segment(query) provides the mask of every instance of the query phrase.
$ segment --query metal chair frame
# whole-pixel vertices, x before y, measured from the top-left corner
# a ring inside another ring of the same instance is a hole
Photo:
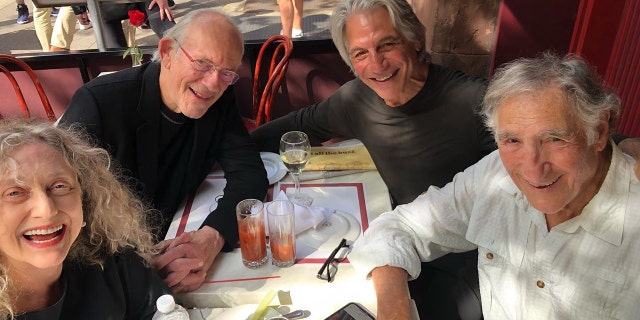
[[[259,126],[267,122],[271,121],[271,109],[274,98],[281,85],[287,70],[290,58],[293,48],[293,44],[290,38],[282,35],[275,35],[266,40],[264,44],[262,45],[256,60],[256,65],[254,73],[253,92],[253,106],[256,126]],[[273,43],[277,43],[270,60],[268,75],[268,79],[263,89],[260,86],[260,71],[263,59],[268,47]]]
[[[55,121],[56,117],[49,101],[43,88],[34,71],[29,66],[29,65],[20,59],[10,55],[0,54],[0,62],[11,62],[15,64],[28,74],[37,91],[47,116],[50,121]],[[0,64],[0,71],[6,75],[13,87],[22,110],[23,115],[26,119],[30,117],[30,113],[20,86],[17,80],[8,68]]]

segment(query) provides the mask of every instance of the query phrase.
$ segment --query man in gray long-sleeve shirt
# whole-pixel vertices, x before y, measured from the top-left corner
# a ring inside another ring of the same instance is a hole
[[[280,136],[287,131],[296,130],[305,131],[316,143],[335,138],[356,138],[362,141],[371,155],[396,204],[410,203],[431,185],[443,186],[457,173],[476,162],[495,148],[493,140],[477,113],[486,89],[486,81],[431,63],[425,48],[425,29],[405,0],[348,0],[337,7],[331,19],[332,37],[344,61],[351,67],[357,78],[344,85],[325,101],[294,112],[259,127],[250,134],[261,149],[277,152]],[[460,319],[454,291],[448,288],[460,285],[472,296],[479,295],[476,267],[477,252],[461,254],[451,254],[432,263],[423,264],[420,280],[410,282],[412,296],[419,308],[420,314],[436,319]],[[474,299],[472,314],[481,315],[479,299]],[[471,279],[459,278],[458,271],[468,269]]]

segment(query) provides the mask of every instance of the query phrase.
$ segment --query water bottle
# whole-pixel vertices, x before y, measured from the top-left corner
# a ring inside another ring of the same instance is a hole
[[[152,318],[152,320],[189,320],[189,315],[187,311],[181,306],[175,303],[174,299],[172,295],[167,294],[159,297],[156,302],[157,311]]]

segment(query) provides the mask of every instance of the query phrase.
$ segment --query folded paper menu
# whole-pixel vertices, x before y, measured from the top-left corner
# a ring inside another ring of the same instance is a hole
[[[311,147],[310,156],[307,164],[303,171],[332,170],[374,170],[376,169],[372,159],[366,147],[361,143],[355,144],[346,144],[318,147]]]

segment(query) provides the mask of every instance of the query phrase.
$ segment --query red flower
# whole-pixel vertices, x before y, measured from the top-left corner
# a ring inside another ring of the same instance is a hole
[[[144,13],[138,10],[129,10],[128,13],[129,19],[131,24],[137,27],[139,27],[145,23],[146,18]]]

